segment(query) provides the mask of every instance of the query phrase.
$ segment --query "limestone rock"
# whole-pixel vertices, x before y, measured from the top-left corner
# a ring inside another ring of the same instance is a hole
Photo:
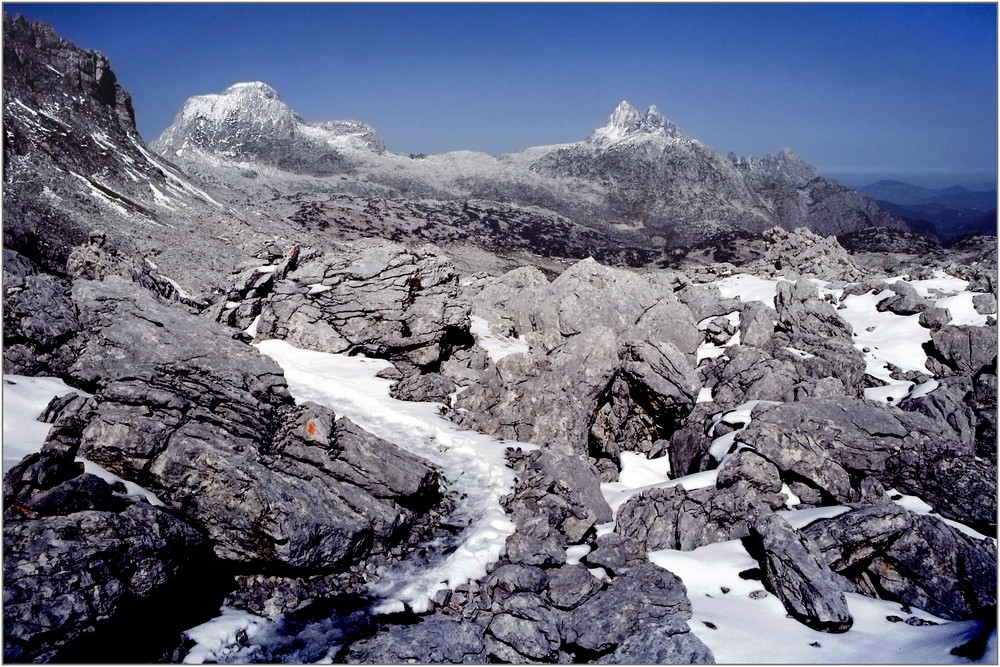
[[[788,612],[799,621],[814,629],[834,633],[846,632],[853,624],[853,619],[848,609],[844,593],[851,588],[843,579],[833,573],[820,555],[820,550],[778,515],[770,514],[756,519],[751,530],[751,538],[762,550],[760,558],[767,588],[780,599]]]
[[[951,620],[965,620],[996,604],[996,545],[988,538],[974,539],[949,526],[939,519],[910,512],[892,503],[883,503],[876,505],[861,506],[837,517],[816,522],[801,531],[816,544],[830,568],[852,579],[863,593],[912,605]]]

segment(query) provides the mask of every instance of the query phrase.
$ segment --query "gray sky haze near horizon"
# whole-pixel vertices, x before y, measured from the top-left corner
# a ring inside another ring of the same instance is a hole
[[[888,177],[930,187],[995,182],[997,165],[997,4],[271,4],[210,3],[174,4],[4,3],[4,12],[47,22],[72,43],[106,54],[122,85],[132,94],[140,132],[148,142],[160,134],[189,96],[219,92],[238,81],[263,80],[308,121],[351,119],[369,123],[382,135],[389,150],[401,153],[437,153],[452,150],[475,150],[495,154],[585,139],[623,99],[642,109],[652,104],[686,133],[725,154],[762,155],[788,147],[825,174],[854,186]]]

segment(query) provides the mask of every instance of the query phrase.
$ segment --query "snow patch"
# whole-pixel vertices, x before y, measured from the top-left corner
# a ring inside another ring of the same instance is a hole
[[[949,622],[917,609],[903,611],[898,603],[868,598],[852,593],[844,594],[855,623],[847,633],[833,634],[816,631],[790,618],[780,601],[773,594],[763,593],[761,581],[741,579],[739,572],[759,566],[737,539],[705,546],[690,551],[664,550],[650,552],[649,560],[681,577],[691,600],[693,615],[689,622],[692,632],[711,649],[718,663],[807,664],[829,663],[902,664],[966,663],[970,661],[949,654],[951,649],[966,642],[983,629],[980,621]],[[889,615],[917,616],[940,624],[931,626],[912,626],[887,620]],[[982,662],[996,662],[996,630]]]
[[[525,353],[530,350],[529,344],[520,338],[515,338],[493,333],[487,320],[478,316],[470,316],[471,325],[470,330],[475,337],[478,345],[483,348],[494,363],[507,356],[514,354]]]

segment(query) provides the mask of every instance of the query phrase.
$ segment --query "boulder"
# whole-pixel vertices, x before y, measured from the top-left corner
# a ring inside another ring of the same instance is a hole
[[[635,338],[640,340],[668,342],[683,354],[692,356],[702,340],[690,310],[675,297],[673,276],[666,272],[642,274],[618,268],[604,266],[592,259],[585,259],[571,266],[556,279],[539,290],[536,304],[530,314],[532,329],[538,334],[534,339],[550,350],[561,344],[565,338],[577,335],[598,327],[606,327],[621,337]]]
[[[709,648],[681,622],[669,622],[662,625],[649,625],[635,634],[627,637],[613,652],[598,659],[595,664],[628,664],[632,665],[653,664],[715,664],[714,656]]]
[[[383,241],[366,240],[345,253],[300,257],[296,266],[283,280],[276,280],[272,290],[263,299],[255,336],[258,340],[281,339],[299,347],[326,352],[363,352],[371,356],[403,360],[417,367],[432,369],[448,356],[452,347],[470,345],[468,305],[458,298],[458,277],[451,265],[430,246],[414,250]]]
[[[895,295],[879,301],[876,307],[879,312],[891,312],[897,315],[907,316],[921,313],[928,309],[929,305],[925,299],[921,297],[913,286],[907,282],[900,280],[888,285]]]
[[[4,659],[9,662],[76,661],[87,654],[82,642],[112,643],[113,647],[104,656],[129,662],[153,660],[172,638],[170,632],[180,632],[179,620],[167,619],[155,629],[145,628],[143,643],[134,641],[128,633],[139,633],[138,619],[156,615],[166,605],[181,604],[182,590],[193,613],[205,588],[200,575],[211,576],[211,558],[203,537],[189,525],[158,508],[116,494],[106,482],[75,467],[70,454],[52,451],[30,456],[6,476],[4,487],[18,504],[5,505],[4,541]],[[198,593],[190,593],[189,586],[198,587]]]
[[[382,550],[399,540],[415,515],[438,499],[438,474],[429,464],[363,431],[316,404],[294,406],[277,364],[231,337],[226,327],[157,302],[132,284],[110,278],[100,283],[77,281],[73,293],[88,329],[80,335],[82,352],[71,370],[80,382],[101,390],[92,414],[79,436],[80,453],[123,477],[148,488],[179,508],[186,518],[205,531],[222,559],[268,567],[331,568],[366,556],[371,549]]]
[[[571,543],[579,543],[595,525],[610,522],[614,517],[600,490],[600,480],[593,465],[588,461],[574,454],[562,454],[548,449],[539,449],[528,452],[514,452],[508,455],[517,477],[515,492],[503,499],[504,506],[513,516],[519,527],[518,532],[526,536],[544,539],[555,533]]]
[[[996,368],[997,344],[997,333],[996,326],[986,327],[964,325],[960,326],[949,325],[931,333],[931,341],[924,345],[931,357],[949,371],[974,375],[979,373],[986,367]]]
[[[925,309],[920,313],[918,321],[922,327],[934,330],[947,326],[951,322],[952,318],[950,311],[946,308],[932,306]]]
[[[758,301],[741,302],[740,325],[740,342],[744,345],[760,347],[766,345],[774,332],[774,328],[777,317],[776,310]]]
[[[530,661],[555,661],[561,645],[560,631],[557,614],[537,595],[530,593],[515,593],[500,603],[500,610],[494,614],[486,629],[485,643],[488,653],[493,659],[508,663],[524,663]]]
[[[500,359],[493,371],[482,374],[479,384],[469,386],[456,398],[455,407],[462,423],[487,433],[610,460],[616,478],[619,451],[650,451],[657,440],[665,439],[693,407],[700,383],[688,359],[668,342],[621,341],[610,328],[596,327],[571,337],[546,355],[541,349]]]
[[[975,446],[959,441],[947,425],[920,414],[861,400],[841,399],[808,399],[759,410],[750,424],[734,437],[738,444],[752,447],[778,467],[785,481],[801,483],[816,490],[820,502],[841,503],[857,499],[856,481],[872,475],[887,485],[921,497],[943,515],[977,525],[994,525],[996,509],[995,492],[988,490],[995,486],[996,463],[976,457]]]
[[[561,617],[561,625],[563,640],[571,650],[589,655],[611,653],[629,638],[651,627],[670,628],[681,634],[689,630],[686,622],[691,616],[691,607],[683,583],[671,573],[647,561],[638,564],[614,578],[606,588]]]
[[[593,576],[585,565],[578,563],[576,564],[567,564],[547,571],[548,579],[548,585],[545,595],[548,600],[554,607],[565,610],[574,608],[591,597],[602,588],[601,580]]]
[[[863,505],[837,517],[816,522],[801,530],[817,547],[829,568],[849,578],[862,593],[915,606],[950,620],[967,620],[996,604],[997,552],[995,542],[986,537],[976,539],[948,525],[936,517],[915,514],[892,503],[880,503],[875,505]]]
[[[670,549],[691,550],[708,544],[742,538],[749,534],[751,526],[758,517],[765,515],[784,505],[786,498],[782,495],[761,489],[761,480],[728,480],[725,487],[717,489],[701,489],[689,491],[678,485],[645,491],[632,497],[618,510],[616,532],[624,536],[634,538],[647,550]]]
[[[759,517],[753,524],[750,533],[751,552],[759,550],[758,555],[767,589],[777,596],[791,616],[815,630],[836,633],[846,632],[854,624],[843,593],[853,589],[843,578],[833,573],[822,557],[819,549],[775,513]]]

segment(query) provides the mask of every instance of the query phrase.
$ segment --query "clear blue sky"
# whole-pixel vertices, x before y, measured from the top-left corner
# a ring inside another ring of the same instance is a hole
[[[825,173],[856,185],[890,176],[931,185],[929,177],[943,185],[995,178],[997,159],[997,6],[993,4],[28,4],[5,3],[4,11],[48,22],[73,43],[107,54],[123,86],[132,93],[140,132],[148,141],[158,136],[189,96],[219,91],[237,81],[265,80],[308,121],[355,119],[374,125],[392,151],[407,153],[469,149],[498,154],[536,145],[584,139],[624,98],[640,108],[653,104],[687,133],[721,151],[761,155],[788,146]]]

